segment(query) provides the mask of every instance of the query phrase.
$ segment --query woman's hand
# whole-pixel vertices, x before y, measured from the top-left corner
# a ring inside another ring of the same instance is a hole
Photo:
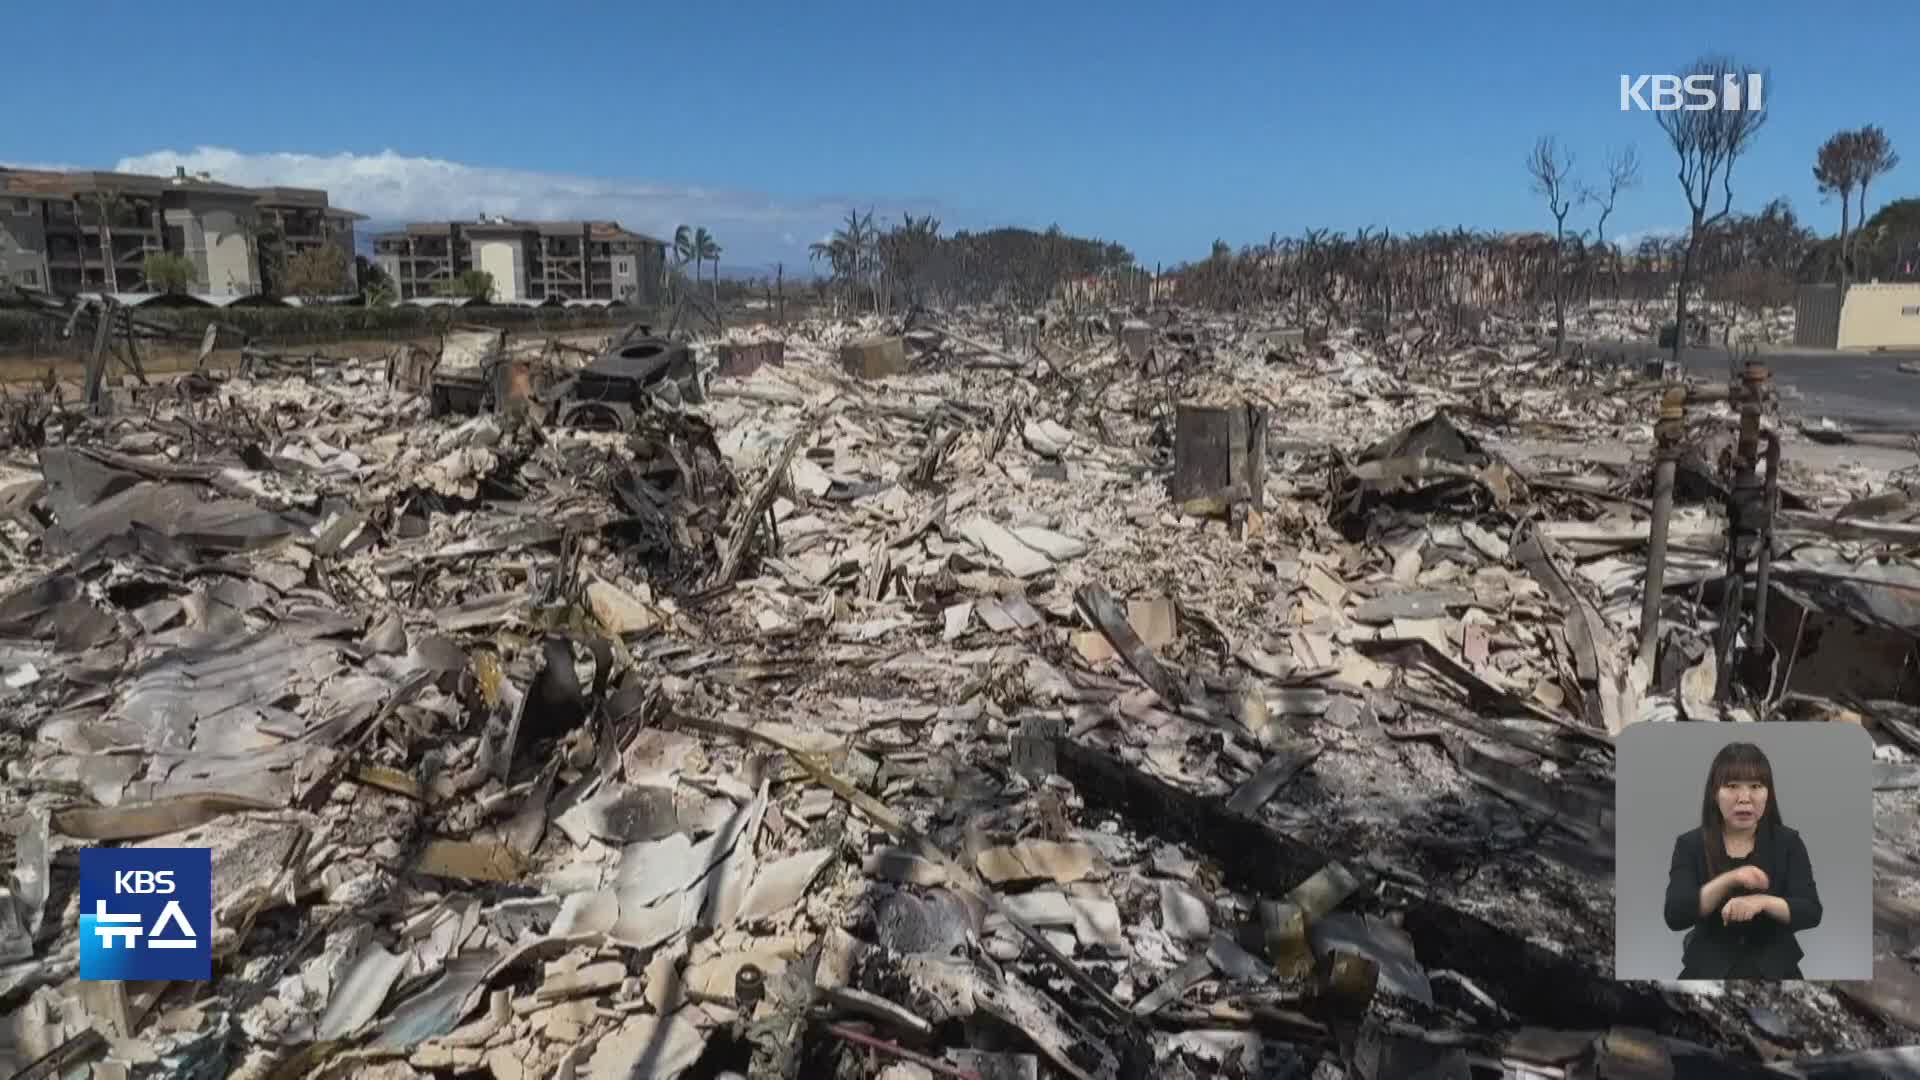
[[[1757,892],[1763,891],[1769,886],[1769,879],[1763,870],[1756,866],[1746,866],[1725,872],[1713,878],[1700,889],[1698,903],[1698,917],[1705,918],[1722,906],[1722,902],[1730,892],[1738,887]]]
[[[1763,895],[1746,895],[1729,900],[1723,907],[1721,912],[1724,923],[1744,923],[1766,912],[1774,898]]]

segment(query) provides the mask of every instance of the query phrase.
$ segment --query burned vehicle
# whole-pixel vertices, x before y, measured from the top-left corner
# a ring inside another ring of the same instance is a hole
[[[603,430],[629,430],[650,393],[659,393],[671,401],[686,400],[698,395],[697,371],[692,348],[686,344],[643,333],[608,349],[569,379],[555,386],[550,398],[554,403],[554,421],[563,426]]]
[[[599,430],[630,430],[652,394],[673,402],[697,400],[700,392],[694,349],[688,344],[652,334],[650,328],[638,324],[624,337],[579,368],[564,367],[543,356],[538,360],[510,355],[503,333],[478,364],[456,370],[438,369],[431,374],[430,400],[433,415],[526,411],[551,424]]]

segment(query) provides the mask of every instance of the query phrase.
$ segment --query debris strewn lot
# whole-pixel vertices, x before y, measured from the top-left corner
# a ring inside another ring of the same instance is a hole
[[[1920,876],[1914,874],[1920,690],[1905,672],[1919,620],[1911,474],[1895,450],[1819,455],[1786,431],[1768,637],[1797,645],[1760,682],[1723,695],[1712,626],[1723,564],[1726,404],[1691,406],[1665,565],[1660,652],[1636,664],[1659,381],[1549,356],[1538,344],[1402,324],[1309,342],[1285,324],[1164,310],[1115,316],[1111,338],[958,312],[906,327],[875,320],[746,328],[692,345],[633,335],[588,352],[476,338],[465,351],[185,375],[81,412],[38,404],[0,463],[0,866],[0,1074],[383,1077],[1338,1077],[1895,1075],[1920,1061]],[[1678,720],[1857,722],[1880,745],[1874,982],[1696,987],[1612,980],[1613,738],[1629,724]],[[215,980],[104,991],[78,981],[77,850],[102,843],[214,849]]]

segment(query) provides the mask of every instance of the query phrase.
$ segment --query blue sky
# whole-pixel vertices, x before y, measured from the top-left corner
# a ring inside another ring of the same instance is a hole
[[[658,234],[683,221],[712,228],[733,265],[794,264],[849,206],[932,211],[949,227],[1049,224],[1126,243],[1148,264],[1202,257],[1216,236],[1237,245],[1314,226],[1537,228],[1551,225],[1521,165],[1537,136],[1554,133],[1592,176],[1610,149],[1636,143],[1644,176],[1608,225],[1613,236],[1671,228],[1686,220],[1671,154],[1651,114],[1619,112],[1619,74],[1671,72],[1706,50],[1769,67],[1767,127],[1735,173],[1736,206],[1751,209],[1780,194],[1822,231],[1838,228],[1838,206],[1821,203],[1808,173],[1816,145],[1836,128],[1879,123],[1911,160],[1870,192],[1874,203],[1920,191],[1920,4],[1743,4],[1696,15],[1686,5],[1388,4],[978,2],[961,5],[724,2],[685,5],[331,0],[318,6],[179,0],[165,11],[109,0],[79,19],[62,5],[24,5],[6,16],[11,39],[42,44],[12,51],[7,85],[35,93],[0,126],[0,161],[169,172],[176,162],[233,182],[325,185],[339,202],[384,221],[477,213],[610,217]]]

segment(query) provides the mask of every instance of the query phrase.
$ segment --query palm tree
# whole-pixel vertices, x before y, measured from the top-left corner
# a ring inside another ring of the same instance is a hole
[[[809,262],[826,261],[830,271],[830,284],[839,285],[843,283],[849,263],[846,248],[840,237],[836,236],[828,241],[817,241],[809,245]],[[835,318],[839,315],[840,289],[834,289]]]
[[[689,226],[681,225],[676,228],[673,245],[677,266],[683,267],[689,262],[694,262],[696,274],[696,285],[698,280],[698,257],[693,231]]]
[[[718,261],[723,249],[709,232],[703,227],[696,230],[695,236],[696,258],[704,260],[713,266],[714,272],[712,280],[713,294],[716,305],[718,304],[717,282],[718,276]]]
[[[918,218],[906,212],[900,225],[875,238],[881,270],[887,281],[889,294],[897,284],[905,288],[908,305],[919,303],[919,287],[939,242],[940,222],[929,215]]]
[[[696,271],[695,280],[696,286],[701,280],[699,269],[706,258],[705,249],[711,245],[712,237],[704,227],[695,226],[690,237],[690,250]]]
[[[809,248],[810,260],[827,260],[835,279],[845,282],[848,287],[850,303],[856,302],[859,287],[877,267],[877,249],[871,211],[864,215],[855,209],[849,211],[846,226],[836,230],[826,241],[813,243]]]

